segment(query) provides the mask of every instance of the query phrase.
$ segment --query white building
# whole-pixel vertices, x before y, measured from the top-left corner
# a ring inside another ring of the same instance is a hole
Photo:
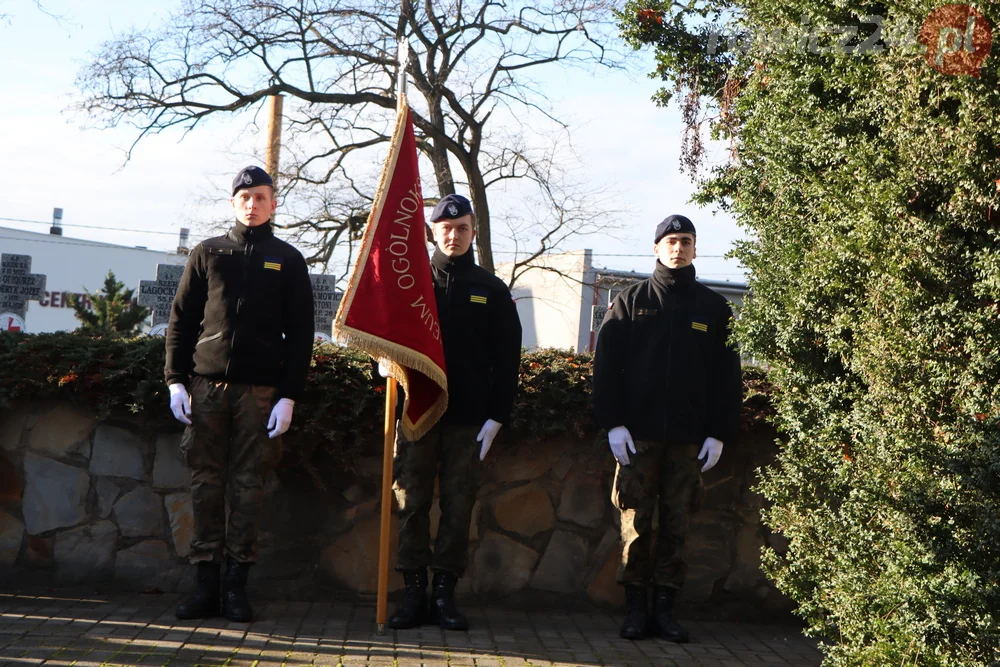
[[[155,280],[157,264],[186,264],[186,253],[154,251],[139,247],[133,247],[66,237],[53,233],[40,233],[0,227],[0,253],[31,256],[30,273],[46,276],[45,297],[37,301],[28,301],[24,330],[31,333],[50,332],[77,329],[78,323],[68,302],[68,295],[99,291],[102,287],[109,270],[113,271],[117,279],[138,294],[139,280]]]
[[[649,274],[595,267],[592,261],[592,250],[586,249],[544,256],[535,262],[531,269],[520,268],[512,292],[522,324],[522,345],[527,348],[553,347],[578,351],[594,351],[597,331],[611,301],[622,289],[635,282],[648,278]],[[737,315],[742,305],[748,287],[742,283],[698,279],[701,283],[726,297],[732,304]],[[497,267],[497,274],[509,284],[513,264],[504,264]]]

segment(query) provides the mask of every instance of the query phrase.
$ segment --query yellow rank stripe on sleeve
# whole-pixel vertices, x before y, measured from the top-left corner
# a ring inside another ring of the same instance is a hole
[[[470,302],[474,303],[487,304],[487,297],[482,295],[471,295],[470,298]]]
[[[692,322],[692,329],[699,330],[697,331],[707,332],[707,325],[702,323],[696,322]]]
[[[264,262],[264,268],[279,271],[281,270],[281,264],[274,262]]]

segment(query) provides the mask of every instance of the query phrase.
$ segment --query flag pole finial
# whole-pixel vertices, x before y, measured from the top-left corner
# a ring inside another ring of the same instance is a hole
[[[398,59],[397,84],[397,93],[398,105],[401,107],[406,94],[407,79],[406,74],[406,67],[410,53],[410,49],[408,41],[404,40],[400,40],[398,44]]]

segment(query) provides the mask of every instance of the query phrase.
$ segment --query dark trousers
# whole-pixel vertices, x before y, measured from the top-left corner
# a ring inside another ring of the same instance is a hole
[[[620,511],[623,553],[617,576],[618,583],[648,586],[652,584],[679,589],[685,581],[686,567],[682,553],[690,519],[701,484],[700,463],[697,459],[699,445],[676,445],[657,441],[635,440],[636,454],[629,452],[630,466],[617,466],[611,500]],[[659,512],[658,532],[653,546],[653,518],[656,508]]]
[[[192,424],[186,429],[181,448],[191,472],[191,489],[193,512],[193,531],[190,556],[191,563],[206,561],[221,562],[224,555],[240,562],[255,562],[259,521],[263,505],[265,476],[277,463],[281,453],[280,438],[269,439],[266,427],[277,388],[214,381],[196,375],[190,384]],[[228,528],[226,518],[227,489],[229,505]]]
[[[431,567],[436,570],[445,570],[461,577],[467,566],[470,521],[479,486],[481,465],[479,457],[481,443],[475,441],[481,426],[450,425],[438,423],[419,441],[408,441],[398,427],[394,462],[394,492],[399,508],[400,521],[397,569],[402,571]],[[441,516],[432,555],[430,544],[430,511],[433,499],[436,475],[439,479]]]

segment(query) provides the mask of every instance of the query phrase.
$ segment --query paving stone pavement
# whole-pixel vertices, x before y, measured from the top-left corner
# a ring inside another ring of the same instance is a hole
[[[323,665],[331,667],[709,667],[734,667],[767,665],[820,666],[821,657],[814,644],[792,627],[689,621],[692,643],[679,645],[659,640],[632,642],[618,638],[619,617],[597,607],[575,607],[562,611],[514,611],[493,606],[465,606],[472,628],[467,632],[446,632],[434,627],[375,634],[374,605],[361,602],[263,602],[257,609],[257,620],[250,624],[230,623],[222,619],[182,623],[172,616],[179,595],[123,593],[75,595],[71,589],[57,589],[40,594],[0,591],[0,665],[38,665],[68,667],[108,667],[129,665],[251,667],[281,667],[287,665]]]

